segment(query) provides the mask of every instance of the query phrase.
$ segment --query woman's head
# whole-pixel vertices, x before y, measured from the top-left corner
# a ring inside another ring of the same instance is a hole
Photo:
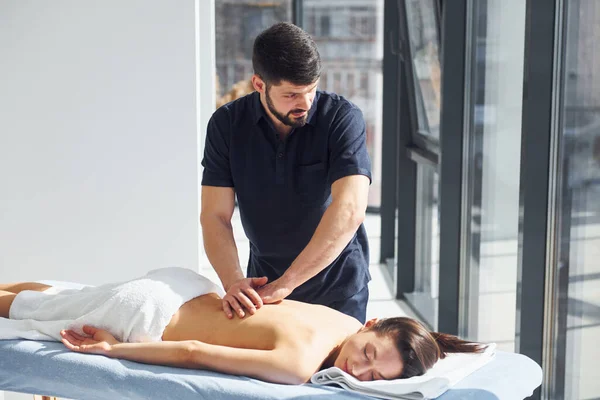
[[[413,319],[401,317],[378,320],[369,320],[360,331],[347,339],[342,346],[336,359],[334,365],[361,380],[369,380],[407,378],[424,374],[429,369],[440,359],[445,357],[446,353],[469,352],[481,352],[485,346],[464,341],[452,335],[430,332],[420,323]]]

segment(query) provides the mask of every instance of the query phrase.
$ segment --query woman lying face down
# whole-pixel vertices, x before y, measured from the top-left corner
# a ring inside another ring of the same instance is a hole
[[[212,370],[235,375],[243,375],[274,383],[300,384],[309,381],[311,376],[320,369],[335,366],[363,381],[403,378],[424,374],[439,359],[452,352],[479,352],[483,350],[481,345],[465,342],[453,336],[430,332],[417,321],[402,317],[368,321],[364,326],[355,319],[330,308],[288,300],[261,307],[255,314],[229,320],[223,312],[219,295],[210,290],[190,291],[190,287],[202,286],[204,278],[189,270],[164,269],[136,280],[77,291],[48,290],[49,286],[25,283],[0,286],[0,316],[18,319],[34,319],[48,322],[67,320],[63,329],[47,334],[63,342],[70,350],[151,364]],[[82,304],[87,306],[79,315],[73,310]],[[161,324],[159,315],[166,311],[169,317]],[[164,304],[170,304],[171,312]]]
[[[361,381],[386,380],[405,378],[422,375],[440,359],[444,359],[447,353],[478,353],[485,350],[485,345],[464,341],[455,336],[429,331],[418,321],[407,317],[395,317],[391,318],[369,320],[357,333],[350,336],[339,347],[333,365],[352,375]]]

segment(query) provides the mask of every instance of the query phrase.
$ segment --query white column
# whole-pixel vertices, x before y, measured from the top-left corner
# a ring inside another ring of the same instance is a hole
[[[195,26],[196,34],[196,40],[195,44],[196,54],[196,71],[197,75],[196,82],[197,123],[198,173],[198,199],[200,199],[202,172],[202,167],[201,162],[203,157],[207,123],[215,110],[216,98],[216,66],[215,43],[215,4],[214,0],[195,0],[196,16]],[[202,236],[200,233],[199,238],[199,251],[200,269],[208,267],[205,255]],[[200,200],[198,203],[198,219],[199,221]]]

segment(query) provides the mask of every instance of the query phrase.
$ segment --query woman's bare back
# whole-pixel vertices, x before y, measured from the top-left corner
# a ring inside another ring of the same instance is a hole
[[[206,343],[230,347],[265,350],[272,350],[276,348],[301,346],[311,350],[319,360],[323,360],[331,350],[342,342],[345,338],[354,333],[362,326],[356,319],[326,307],[288,300],[275,304],[264,305],[253,315],[248,315],[244,318],[228,319],[222,309],[222,301],[218,295],[212,293],[197,297],[184,304],[173,317],[163,333],[163,341],[197,340]]]

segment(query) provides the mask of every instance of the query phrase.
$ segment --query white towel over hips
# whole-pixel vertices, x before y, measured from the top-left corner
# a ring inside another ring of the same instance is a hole
[[[85,287],[81,289],[63,289],[59,287],[53,287],[43,292],[31,291],[23,291],[16,296],[10,310],[10,320],[0,321],[0,339],[17,338],[39,340],[60,340],[60,329],[72,329],[81,334],[83,325],[90,325],[107,330],[119,340],[125,342],[139,342],[160,341],[164,330],[177,310],[187,301],[204,294],[211,293],[224,294],[220,288],[207,278],[200,275],[189,269],[173,267],[154,270],[143,277],[120,283],[113,283],[95,287]]]

